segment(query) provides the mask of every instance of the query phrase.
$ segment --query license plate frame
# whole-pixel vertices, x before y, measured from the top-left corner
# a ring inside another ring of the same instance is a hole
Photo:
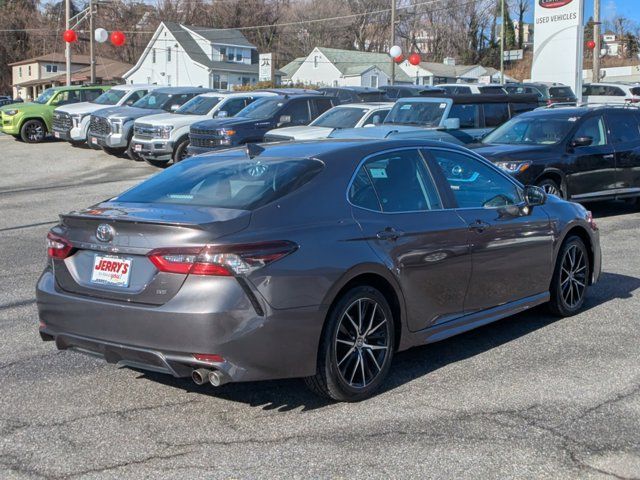
[[[134,152],[138,153],[142,152],[142,149],[143,145],[141,144],[134,144],[134,149],[133,147]]]
[[[128,288],[130,283],[133,259],[130,257],[124,257],[113,255],[108,255],[97,253],[94,256],[91,276],[90,280],[91,284],[96,285],[121,288]],[[102,264],[101,262],[111,262]],[[102,268],[97,269],[98,265]]]

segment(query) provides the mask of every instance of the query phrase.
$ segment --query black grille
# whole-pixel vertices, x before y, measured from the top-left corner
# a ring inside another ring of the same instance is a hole
[[[99,135],[108,135],[111,131],[110,125],[107,119],[102,117],[99,117],[92,115],[90,120],[89,129],[91,133]]]
[[[63,131],[70,131],[73,125],[71,116],[67,113],[59,112],[54,112],[52,125],[54,130]]]
[[[191,128],[190,130],[190,134],[193,135],[200,135],[211,136],[216,135],[216,132],[211,130],[197,129]]]
[[[214,147],[220,145],[220,139],[213,137],[194,137],[190,135],[190,145],[197,147]]]
[[[137,138],[144,139],[150,139],[154,138],[155,128],[154,126],[147,124],[134,124],[134,134]]]

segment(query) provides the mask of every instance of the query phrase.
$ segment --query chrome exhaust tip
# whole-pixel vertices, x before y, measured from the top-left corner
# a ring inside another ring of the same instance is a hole
[[[229,382],[230,380],[227,375],[222,372],[218,370],[214,370],[209,372],[208,379],[211,385],[215,387],[218,387],[225,384]]]
[[[202,385],[206,383],[209,379],[210,372],[208,369],[202,368],[198,368],[200,369],[194,369],[192,372],[191,377],[193,381],[196,385]]]

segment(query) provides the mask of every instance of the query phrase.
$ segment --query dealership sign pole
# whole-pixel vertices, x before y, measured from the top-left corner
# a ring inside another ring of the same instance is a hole
[[[571,87],[579,98],[581,94],[582,84],[583,52],[583,36],[584,0],[535,0],[535,14],[534,53],[531,76],[533,81],[556,82],[562,83]]]

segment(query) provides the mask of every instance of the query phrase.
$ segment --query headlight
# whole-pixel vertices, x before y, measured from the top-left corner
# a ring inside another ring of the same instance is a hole
[[[528,161],[501,161],[499,162],[495,162],[495,165],[501,169],[511,174],[516,174],[524,172],[525,170],[529,168],[532,162]]]
[[[73,125],[74,127],[78,127],[82,120],[86,115],[87,114],[75,114],[70,117],[72,117]]]
[[[235,135],[236,131],[231,129],[222,128],[217,130],[217,134],[222,137],[220,140],[220,144],[223,145],[231,145],[232,141],[231,136]]]
[[[111,128],[112,133],[118,134],[122,132],[122,128],[123,122],[122,120],[110,120]]]
[[[11,109],[9,110],[3,110],[2,114],[3,113],[5,115],[11,116],[15,115],[20,111],[16,109]]]
[[[158,126],[160,127],[155,127],[154,136],[157,138],[166,139],[170,138],[170,135],[171,131],[175,128],[172,126]]]

